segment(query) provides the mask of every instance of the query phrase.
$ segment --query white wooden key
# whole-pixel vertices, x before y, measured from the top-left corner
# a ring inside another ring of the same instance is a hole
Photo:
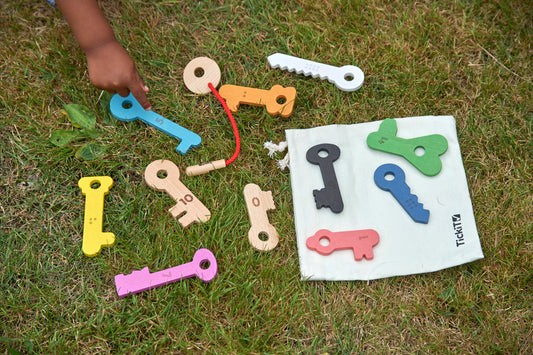
[[[184,213],[186,213],[177,220],[184,228],[194,222],[207,222],[210,218],[210,212],[203,204],[179,179],[180,175],[179,169],[173,162],[166,160],[157,160],[149,164],[145,170],[144,177],[147,184],[152,188],[159,191],[163,191],[170,195],[171,198],[176,201],[176,205],[168,210],[175,219]]]
[[[364,74],[362,70],[356,66],[348,65],[338,67],[280,53],[276,53],[266,58],[272,68],[277,68],[316,78],[318,77],[322,80],[328,79],[328,81],[335,84],[340,90],[347,91],[353,91],[357,90],[363,85],[364,79]]]
[[[267,210],[274,210],[275,206],[273,200],[271,191],[262,191],[258,185],[254,184],[247,184],[244,189],[244,196],[249,216],[251,223],[251,227],[248,234],[249,241],[253,247],[261,251],[267,251],[271,250],[277,246],[279,239],[279,235],[275,228],[269,222],[267,214]],[[262,235],[267,239],[263,241],[260,237]]]

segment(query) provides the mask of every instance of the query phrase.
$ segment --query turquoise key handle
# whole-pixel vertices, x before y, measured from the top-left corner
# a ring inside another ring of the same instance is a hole
[[[115,93],[110,102],[110,111],[118,120],[130,122],[139,119],[159,130],[181,141],[175,150],[184,155],[193,147],[198,147],[201,143],[201,137],[197,134],[179,125],[152,111],[146,111],[138,102],[131,93],[127,97],[123,97]]]
[[[448,147],[448,143],[445,137],[439,134],[435,134],[408,139],[397,137],[397,124],[395,120],[387,118],[380,125],[377,132],[370,133],[367,138],[367,144],[370,148],[404,157],[408,161],[426,176],[436,176],[441,170],[443,166],[439,156],[445,153]]]

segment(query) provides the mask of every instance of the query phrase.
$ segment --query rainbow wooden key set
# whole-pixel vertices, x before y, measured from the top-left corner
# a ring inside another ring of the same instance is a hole
[[[216,88],[221,81],[221,72],[216,62],[206,57],[199,57],[188,63],[183,74],[185,86],[195,94],[202,95],[212,92],[220,102],[227,114],[235,134],[235,153],[228,159],[221,159],[186,167],[185,172],[187,176],[194,176],[225,167],[235,161],[240,151],[240,139],[233,113],[237,113],[240,105],[262,106],[272,116],[288,117],[292,114],[296,100],[296,88],[275,85],[269,89],[253,88],[229,84],[222,85],[219,92]],[[447,151],[447,139],[438,134],[407,138],[398,137],[396,120],[385,119],[376,132],[369,133],[366,140],[367,148],[403,157],[423,174],[429,177],[437,175],[442,169],[441,155]],[[180,181],[180,168],[170,160],[155,160],[146,167],[144,174],[146,185],[155,190],[165,192],[175,203],[169,209],[170,214],[184,228],[193,223],[207,223],[211,217],[211,211]],[[312,145],[306,151],[307,162],[317,168],[323,180],[314,182],[316,188],[308,192],[314,196],[316,208],[337,215],[345,213],[345,205],[351,203],[350,190],[340,184],[337,175],[338,170],[343,170],[343,148],[326,140]],[[199,248],[191,262],[153,273],[146,267],[126,275],[122,274],[114,276],[117,294],[122,297],[195,276],[208,283],[215,278],[218,268],[214,254],[206,248]],[[80,178],[79,186],[86,198],[83,243],[82,249],[85,255],[95,257],[104,246],[112,246],[115,241],[114,233],[102,231],[104,197],[112,186],[114,180],[105,176]],[[320,228],[306,239],[307,248],[326,258],[337,250],[352,250],[355,263],[368,263],[374,260],[374,249],[381,239],[377,229],[357,229],[332,232],[327,228]],[[140,120],[179,140],[176,151],[184,155],[193,148],[198,148],[203,140],[197,134],[152,111],[145,111],[131,94],[127,98],[115,94],[110,103],[111,112],[118,119],[124,121]],[[250,245],[257,250],[266,251],[274,249],[279,244],[279,235],[276,229],[269,221],[267,211],[276,210],[271,191],[263,191],[257,184],[247,183],[243,192],[250,223],[248,238]],[[267,58],[269,66],[331,81],[342,91],[354,91],[360,88],[364,81],[364,73],[355,66],[336,67],[282,54],[277,53]],[[416,191],[416,186],[411,186],[410,179],[400,167],[394,164],[383,164],[375,170],[373,177],[376,186],[392,195],[407,216],[417,223],[429,224],[430,211],[423,207],[424,196],[417,196],[411,190]],[[353,184],[361,183],[357,179]]]

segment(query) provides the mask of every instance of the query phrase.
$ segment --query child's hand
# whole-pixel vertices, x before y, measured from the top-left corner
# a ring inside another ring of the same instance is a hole
[[[147,98],[146,93],[148,89],[145,85],[138,72],[132,59],[124,48],[116,41],[116,40],[112,40],[102,45],[91,49],[86,52],[89,74],[90,79],[94,86],[112,93],[117,93],[123,97],[128,96],[130,91],[144,109],[150,110],[151,106]]]

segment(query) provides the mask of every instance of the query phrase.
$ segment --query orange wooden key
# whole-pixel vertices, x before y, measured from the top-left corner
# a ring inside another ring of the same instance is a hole
[[[283,117],[289,117],[292,113],[296,96],[296,89],[293,87],[287,87],[285,88],[280,85],[274,85],[270,90],[266,90],[232,85],[223,85],[219,90],[220,95],[224,98],[229,108],[233,112],[237,112],[238,108],[240,104],[246,104],[258,106],[265,106],[267,111],[270,115],[275,116],[279,114]]]

